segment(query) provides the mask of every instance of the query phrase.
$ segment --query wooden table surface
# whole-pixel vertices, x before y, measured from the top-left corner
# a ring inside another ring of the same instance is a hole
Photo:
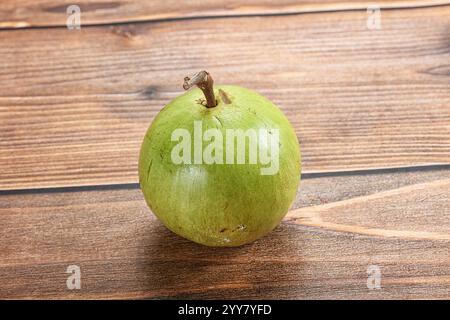
[[[376,1],[381,8],[381,30],[367,28],[369,1],[219,0],[196,1],[116,0],[76,1],[81,9],[81,30],[66,29],[66,8],[74,1],[38,0],[2,0],[0,14],[0,298],[208,298],[335,299],[450,298],[450,1]],[[202,69],[210,71],[217,83],[232,83],[257,90],[279,105],[293,124],[302,147],[303,177],[296,201],[281,225],[273,233],[254,243],[238,248],[209,248],[194,244],[171,233],[157,221],[145,204],[138,185],[137,160],[141,140],[152,119],[167,102],[182,92],[182,78]],[[66,283],[70,264],[81,267],[81,289],[69,290]],[[375,268],[380,273],[380,286],[371,286]]]

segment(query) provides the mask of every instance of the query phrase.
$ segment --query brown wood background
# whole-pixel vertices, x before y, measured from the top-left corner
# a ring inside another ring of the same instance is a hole
[[[80,1],[82,29],[69,31],[65,26],[69,1],[39,0],[3,0],[0,7],[0,298],[254,298],[335,299],[450,298],[450,1],[380,1],[382,30],[369,30],[366,26],[368,1],[182,1]],[[170,100],[182,92],[181,84],[183,77],[201,69],[211,71],[217,83],[231,83],[246,86],[264,94],[280,106],[294,126],[302,146],[304,175],[295,204],[281,225],[272,234],[252,244],[238,248],[216,249],[199,246],[173,235],[157,221],[146,206],[137,184],[137,158],[141,140],[154,115]],[[75,264],[81,267],[82,290],[66,289],[66,267]],[[367,289],[367,268],[372,264],[381,267],[381,290]]]

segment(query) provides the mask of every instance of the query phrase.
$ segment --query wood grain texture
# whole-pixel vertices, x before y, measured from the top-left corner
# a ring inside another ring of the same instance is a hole
[[[264,94],[280,106],[294,126],[302,146],[304,171],[309,172],[336,171],[442,163],[450,163],[450,83],[448,62],[450,57],[450,6],[431,8],[382,11],[382,30],[367,30],[365,12],[339,12],[289,16],[221,18],[83,28],[80,32],[63,29],[31,30],[5,30],[1,32],[0,60],[3,67],[0,77],[0,189],[30,188],[125,183],[135,183],[137,179],[137,158],[141,140],[148,125],[163,105],[181,93],[181,81],[184,76],[204,68],[210,71],[218,83],[233,83],[251,88]]]
[[[0,241],[0,298],[108,298],[337,299],[450,298],[450,64],[450,1],[376,1],[383,8],[416,8],[382,11],[382,30],[367,30],[365,9],[372,1],[268,1],[182,1],[84,0],[76,2],[82,9],[82,30],[72,31],[65,29],[67,0],[3,0],[0,9]],[[137,157],[142,137],[151,120],[166,103],[181,93],[182,77],[203,69],[210,71],[218,83],[233,83],[257,90],[279,104],[294,127],[302,145],[304,176],[292,209],[275,232],[257,242],[238,248],[206,248],[172,234],[156,220],[145,204],[137,184]],[[68,265],[81,266],[82,290],[67,290]],[[381,268],[381,290],[367,289],[367,268],[373,264]]]
[[[299,209],[289,213],[288,217],[301,224],[318,227],[322,227],[340,231],[368,235],[424,240],[450,240],[450,226],[445,223],[449,221],[448,201],[434,201],[440,197],[445,199],[450,187],[449,179],[400,188],[392,191],[381,192],[370,196],[365,196],[342,201],[335,203]],[[368,217],[359,213],[367,210],[372,214]],[[395,226],[395,229],[388,229],[388,226]],[[411,208],[411,203],[415,204]],[[436,216],[436,212],[441,213]]]
[[[165,19],[184,19],[189,18],[252,15],[285,14],[315,12],[335,10],[364,10],[374,2],[369,0],[349,1],[328,0],[322,1],[315,0],[311,1],[283,0],[274,1],[270,0],[248,0],[244,1],[238,0],[209,0],[205,1],[185,0],[181,2],[177,0],[160,1],[152,0],[80,0],[75,3],[80,7],[82,14],[82,26],[92,25],[144,21],[151,21]],[[66,11],[68,6],[75,4],[72,0],[3,0],[0,10],[0,28],[15,28],[53,26],[66,26],[67,15]],[[450,2],[441,0],[416,0],[402,1],[380,0],[375,3],[382,8],[402,8],[436,6],[447,4]]]
[[[237,248],[209,248],[194,244],[171,233],[160,224],[148,210],[139,189],[133,185],[102,187],[98,189],[75,188],[47,191],[13,191],[0,193],[0,233],[2,240],[0,255],[0,298],[210,298],[334,299],[450,298],[450,230],[448,226],[450,201],[450,168],[437,169],[392,171],[359,175],[340,174],[333,176],[307,175],[303,181],[294,208],[279,227],[268,236],[252,244]],[[67,290],[65,269],[70,265],[80,265],[82,276],[82,290]],[[368,290],[367,285],[367,268],[371,265],[378,265],[382,271],[381,290]],[[418,232],[427,233],[431,236],[417,238],[409,236]],[[309,218],[319,213],[321,221],[310,222]],[[377,234],[360,232],[361,228],[367,230],[382,230]],[[436,234],[446,235],[446,238],[432,236]]]

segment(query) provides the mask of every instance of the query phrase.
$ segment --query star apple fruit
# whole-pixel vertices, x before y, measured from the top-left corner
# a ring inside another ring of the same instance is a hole
[[[191,78],[186,78],[184,88],[188,89],[194,85],[199,86],[175,98],[162,109],[148,128],[141,147],[139,161],[139,181],[145,200],[152,211],[165,226],[176,234],[195,242],[209,246],[239,246],[261,238],[277,226],[288,211],[296,195],[301,173],[300,149],[297,137],[291,125],[280,109],[269,100],[254,91],[234,85],[214,85],[211,76],[205,71],[201,71]]]

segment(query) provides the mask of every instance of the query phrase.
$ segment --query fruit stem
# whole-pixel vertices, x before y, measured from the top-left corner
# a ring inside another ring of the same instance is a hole
[[[197,85],[202,91],[205,96],[206,100],[206,104],[208,108],[214,108],[217,104],[214,94],[213,85],[213,79],[207,71],[201,71],[190,77],[185,77],[183,87],[186,90],[190,89],[192,86]]]

